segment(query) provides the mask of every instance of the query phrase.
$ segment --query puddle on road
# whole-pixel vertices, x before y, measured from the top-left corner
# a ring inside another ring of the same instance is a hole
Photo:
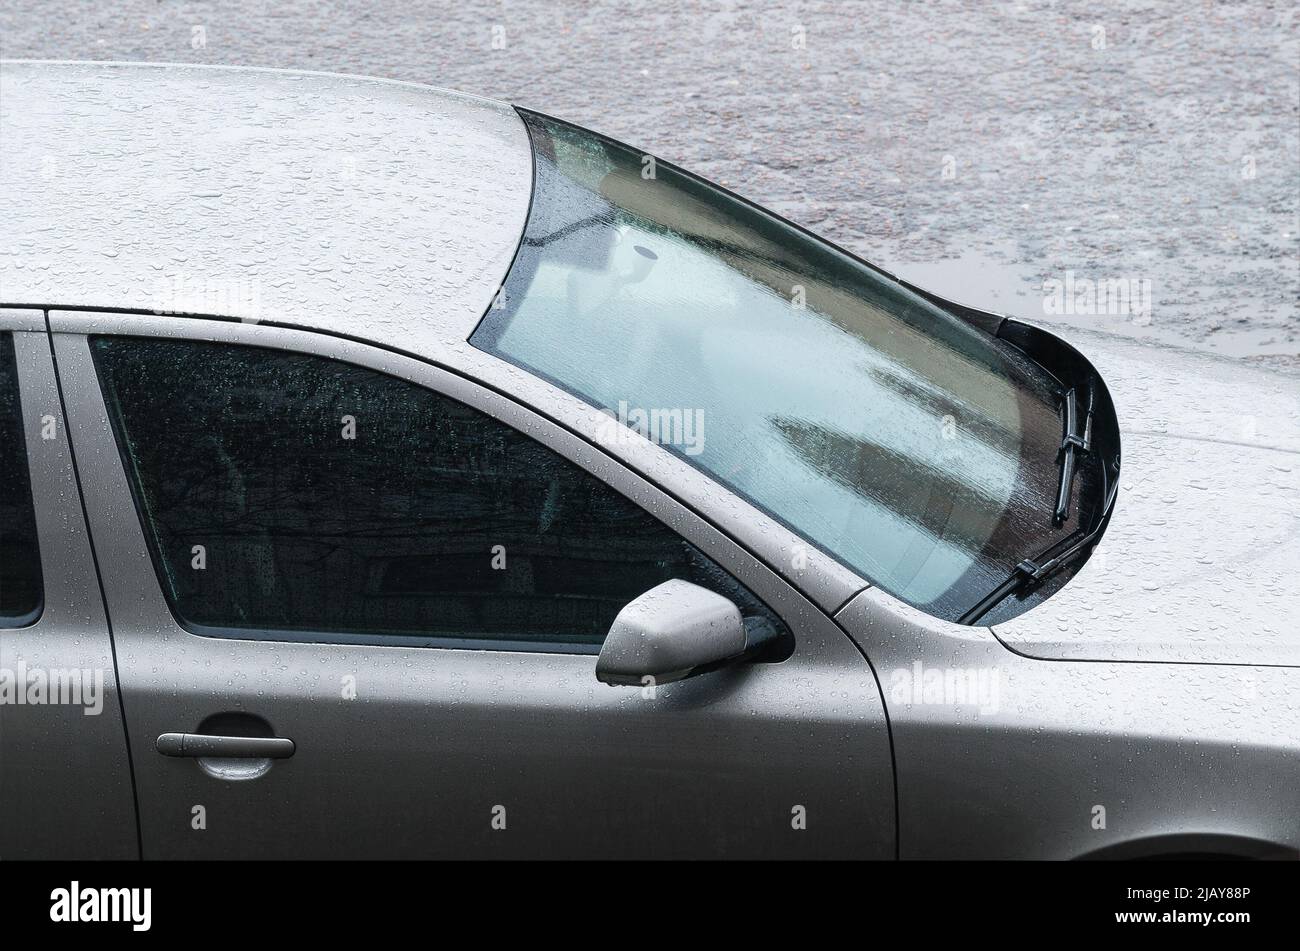
[[[1239,320],[1245,307],[1237,307],[1228,313],[1205,313],[1206,307],[1189,307],[1185,317],[1168,314],[1169,304],[1161,304],[1157,275],[1150,322],[1144,324],[1130,315],[1047,314],[1044,281],[1063,280],[1065,271],[1042,260],[1036,261],[1006,245],[991,249],[970,249],[955,257],[920,261],[877,254],[872,262],[923,288],[960,303],[998,313],[1057,322],[1062,325],[1106,332],[1244,359],[1257,359],[1282,365],[1300,366],[1300,340],[1287,339],[1287,331],[1275,325],[1254,326]],[[1081,267],[1074,269],[1074,278],[1101,281],[1117,276],[1099,269]],[[1225,262],[1215,260],[1213,265],[1221,270]]]

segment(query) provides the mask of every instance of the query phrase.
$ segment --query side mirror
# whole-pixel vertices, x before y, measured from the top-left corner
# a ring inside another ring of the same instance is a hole
[[[686,581],[675,579],[662,583],[631,601],[618,613],[603,644],[596,665],[596,678],[607,684],[640,686],[647,682],[663,684],[705,672],[748,655],[769,638],[751,638],[737,606],[723,596]]]

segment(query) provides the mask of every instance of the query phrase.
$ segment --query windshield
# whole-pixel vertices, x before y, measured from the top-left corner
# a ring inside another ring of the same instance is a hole
[[[525,112],[535,152],[534,197],[523,241],[500,297],[470,340],[475,345],[553,382],[681,456],[873,583],[933,615],[956,619],[1049,534],[1061,423],[1049,379],[1019,352],[962,322],[842,251],[711,184],[584,129]]]

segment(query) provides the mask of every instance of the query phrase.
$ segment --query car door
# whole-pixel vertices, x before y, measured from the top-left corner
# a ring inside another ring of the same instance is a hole
[[[893,778],[882,699],[868,663],[826,615],[702,519],[585,442],[510,399],[427,363],[351,341],[285,328],[181,318],[54,312],[53,340],[114,636],[138,792],[143,853],[148,858],[834,856],[876,858],[895,854]],[[711,588],[782,633],[780,654],[669,685],[610,688],[594,678],[595,655],[613,614],[631,598],[674,576]],[[259,756],[222,757],[224,741]]]

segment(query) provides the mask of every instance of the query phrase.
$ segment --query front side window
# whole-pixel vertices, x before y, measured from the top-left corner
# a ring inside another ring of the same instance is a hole
[[[1052,382],[1028,360],[837,249],[708,183],[588,131],[525,112],[535,155],[534,199],[523,240],[499,301],[470,338],[474,345],[552,382],[656,440],[887,591],[938,616],[956,618],[1005,577],[1009,566],[1043,547],[1050,525],[1061,427]]]
[[[622,495],[539,443],[472,408],[408,382],[350,364],[300,353],[206,342],[99,337],[91,343],[110,414],[166,597],[178,620],[195,633],[266,638],[377,643],[595,649],[620,608],[670,577],[692,581],[733,599],[749,624],[780,624],[764,605],[702,553]]]
[[[40,616],[43,601],[42,576],[26,449],[23,419],[18,387],[13,335],[0,332],[0,627],[16,627],[30,625]]]

